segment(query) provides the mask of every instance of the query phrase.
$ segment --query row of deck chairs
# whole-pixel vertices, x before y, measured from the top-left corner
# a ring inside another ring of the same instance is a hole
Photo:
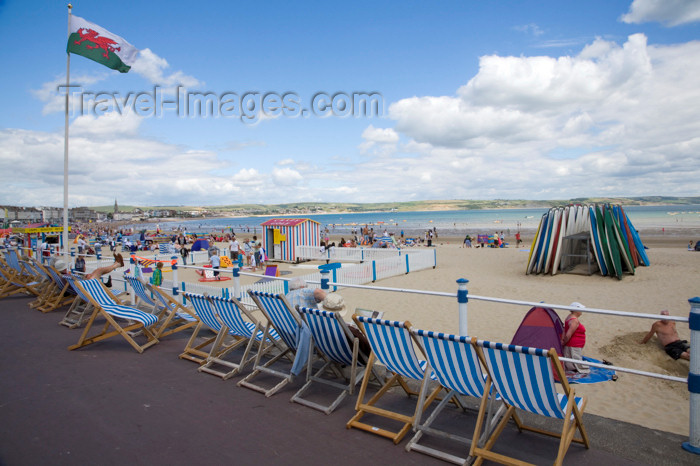
[[[0,260],[0,298],[21,294],[33,295],[37,298],[28,305],[44,313],[53,311],[73,302],[75,295],[61,275],[55,268],[49,265],[45,265],[34,259],[22,260],[15,249],[6,249]]]
[[[68,349],[78,349],[119,334],[140,353],[158,343],[159,339],[176,332],[191,329],[193,333],[180,357],[197,363],[199,371],[226,379],[242,374],[250,364],[251,370],[237,385],[271,396],[279,393],[305,371],[305,384],[291,397],[293,401],[329,414],[360,385],[355,406],[356,413],[345,425],[389,438],[397,445],[412,429],[415,433],[405,448],[459,464],[488,460],[505,463],[518,462],[493,451],[498,437],[511,420],[519,430],[528,430],[560,438],[555,464],[561,464],[571,441],[590,446],[582,420],[586,397],[577,397],[567,381],[555,351],[522,347],[415,329],[410,323],[358,316],[352,318],[368,339],[372,350],[366,365],[359,358],[359,343],[337,313],[300,307],[292,308],[283,295],[249,291],[265,322],[256,319],[253,312],[236,300],[184,293],[192,307],[184,306],[164,291],[126,275],[139,303],[135,306],[127,306],[98,280],[67,279],[68,283],[91,310],[78,343]],[[478,400],[479,409],[472,436],[461,436],[437,428],[437,420],[450,404],[465,410],[467,397]],[[525,425],[517,412],[522,411],[560,420],[563,428],[555,432]],[[439,437],[460,443],[461,457],[424,444],[425,437]],[[321,403],[309,396],[312,385],[331,387],[339,393],[328,403]],[[397,387],[416,400],[410,413],[393,408]],[[366,401],[372,379],[379,388]],[[305,331],[309,337],[308,348],[302,344]],[[104,320],[104,327],[99,330],[98,316]],[[561,394],[557,390],[555,380],[561,381]],[[137,343],[136,338],[145,338],[145,343]],[[8,271],[3,261],[2,272]]]

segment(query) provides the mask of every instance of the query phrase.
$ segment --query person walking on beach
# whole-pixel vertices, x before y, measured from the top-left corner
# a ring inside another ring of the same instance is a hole
[[[659,320],[654,323],[648,333],[640,342],[640,344],[646,344],[655,333],[657,337],[667,354],[675,360],[682,358],[686,360],[691,359],[689,354],[690,346],[686,340],[681,340],[677,332],[675,322],[668,320]],[[661,310],[660,315],[669,316],[669,310]]]
[[[232,236],[229,242],[230,257],[232,261],[237,261],[238,259],[239,248],[239,244],[235,236],[236,235]]]
[[[516,243],[516,247],[519,247],[522,242],[521,238],[521,234],[519,230],[515,235]]]
[[[577,360],[583,361],[582,350],[585,345],[586,339],[586,332],[585,327],[581,324],[579,320],[583,312],[572,310],[565,320],[565,330],[562,336],[562,343],[564,346],[564,357]],[[576,363],[566,362],[564,364],[566,371],[574,371],[582,374],[586,374],[590,372],[590,368],[585,365]],[[583,304],[574,302],[569,306],[579,308],[584,308]]]
[[[212,266],[214,276],[216,280],[220,280],[219,274],[220,260],[220,259],[217,252],[210,257],[210,262]]]
[[[180,254],[182,258],[183,262],[183,265],[187,265],[186,261],[189,254],[189,250],[184,246],[182,246],[180,250]]]

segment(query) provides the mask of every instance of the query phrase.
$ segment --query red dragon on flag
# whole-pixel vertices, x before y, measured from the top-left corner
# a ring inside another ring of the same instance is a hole
[[[91,42],[95,45],[87,44],[85,48],[92,49],[100,49],[104,50],[103,55],[104,58],[108,58],[110,52],[120,51],[121,47],[115,47],[117,42],[107,37],[100,36],[98,32],[92,29],[80,28],[77,32],[81,38],[73,42],[76,45],[80,45],[82,42],[87,41]]]

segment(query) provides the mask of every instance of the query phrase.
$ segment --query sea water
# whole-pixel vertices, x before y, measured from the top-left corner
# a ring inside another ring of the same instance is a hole
[[[350,237],[353,230],[359,231],[365,225],[381,235],[384,231],[399,235],[402,231],[405,236],[423,236],[427,230],[435,230],[439,235],[452,236],[501,233],[512,235],[519,231],[526,233],[536,230],[543,214],[547,212],[546,207],[532,209],[504,209],[384,212],[294,215],[285,217],[306,218],[319,222],[323,230],[327,228],[330,234]],[[635,206],[623,207],[635,227],[642,232],[653,233],[667,231],[671,233],[676,230],[700,230],[700,205],[676,205],[674,206]],[[265,216],[184,220],[160,225],[164,231],[171,229],[183,229],[189,232],[227,232],[258,234],[262,231],[261,223],[274,218],[280,218],[284,216]],[[152,229],[157,225],[154,221],[146,226]]]

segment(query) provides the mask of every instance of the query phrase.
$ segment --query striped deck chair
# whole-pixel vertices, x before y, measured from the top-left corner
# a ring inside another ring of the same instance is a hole
[[[482,448],[473,442],[469,453],[476,458],[475,464],[481,464],[484,459],[506,464],[525,464],[514,459],[492,451],[493,446],[506,424],[512,418],[520,431],[525,430],[560,438],[558,453],[554,465],[561,465],[572,441],[583,444],[589,449],[589,440],[582,421],[582,416],[586,403],[586,397],[576,397],[573,389],[568,383],[562,366],[554,349],[547,350],[478,340],[474,338],[472,343],[488,367],[487,390],[491,382],[507,407],[507,412]],[[523,424],[517,415],[516,409],[548,417],[562,420],[563,426],[561,432],[554,432]],[[479,417],[485,417],[487,397],[483,396]],[[554,377],[555,372],[561,382],[563,394],[557,392]],[[473,438],[479,438],[479,424]],[[580,433],[580,438],[575,437],[577,429]]]
[[[463,397],[483,398],[486,382],[486,375],[482,370],[478,355],[471,343],[471,337],[452,335],[423,330],[411,329],[411,333],[420,341],[430,366],[439,382],[448,392],[425,421],[421,424],[421,416],[425,410],[423,407],[426,393],[422,393],[419,402],[419,412],[416,423],[416,433],[406,446],[407,451],[413,450],[457,464],[469,464],[472,457],[461,457],[430,447],[418,443],[424,435],[432,435],[458,442],[466,447],[467,454],[472,440],[456,434],[430,427],[448,403],[453,402],[465,411]],[[505,405],[495,396],[490,396],[486,420],[486,425],[479,440],[481,441],[492,432],[496,424],[505,411]]]
[[[39,297],[42,295],[43,283],[37,280],[29,282],[19,279],[5,268],[0,266],[0,298],[3,298],[20,293],[33,295]]]
[[[251,354],[252,347],[258,344],[258,351],[266,352],[278,343],[281,338],[273,328],[268,334],[267,345],[263,344],[263,333],[262,326],[247,308],[234,298],[208,297],[221,321],[228,330],[228,334],[234,337],[234,341],[227,346],[223,346],[224,332],[220,333],[205,363],[197,370],[218,376],[226,380],[238,374],[251,362],[255,360],[257,353]],[[225,359],[231,352],[243,346],[245,345],[242,357],[236,362]],[[216,369],[220,366],[224,366],[227,370]]]
[[[74,281],[75,286],[82,292],[92,305],[94,309],[77,343],[67,349],[74,350],[120,334],[133,348],[140,353],[159,342],[150,329],[157,321],[157,317],[134,308],[118,304],[116,298],[102,283],[99,278],[90,280]],[[91,336],[87,336],[99,315],[107,321],[100,332]],[[128,332],[140,329],[148,340],[143,344],[138,344]],[[127,320],[124,327],[115,319]],[[108,332],[110,327],[115,329]]]
[[[82,289],[75,285],[75,281],[79,281],[83,278],[72,273],[72,276],[68,276],[65,278],[68,283],[76,294],[76,298],[62,320],[58,323],[72,329],[79,327],[86,323],[91,314],[90,312],[93,307],[88,297],[83,293]]]
[[[198,321],[190,338],[187,343],[184,351],[178,356],[182,359],[189,360],[201,365],[205,363],[210,356],[216,356],[213,352],[214,346],[219,340],[219,335],[228,333],[228,329],[224,326],[217,316],[208,297],[204,295],[185,292],[183,295],[192,305]],[[196,342],[200,332],[208,329],[216,334],[215,336],[206,338],[204,342]],[[210,350],[205,350],[209,345],[213,345]]]
[[[338,313],[303,307],[297,305],[296,308],[311,332],[313,340],[309,348],[310,356],[307,362],[307,368],[306,383],[290,400],[329,414],[340,404],[347,395],[352,395],[356,386],[365,376],[366,366],[358,367],[359,341],[350,331]],[[329,404],[323,405],[301,397],[315,382],[341,390],[340,394]],[[321,354],[325,356],[326,363],[314,373],[311,366],[314,347]],[[321,376],[330,369],[336,378],[331,379]],[[349,368],[349,376],[345,376],[342,370],[343,366]]]
[[[364,398],[368,383],[370,377],[364,377],[358,396],[355,409],[358,413],[345,424],[348,429],[353,427],[391,439],[396,445],[400,442],[417,420],[421,406],[416,402],[413,414],[407,415],[377,406],[378,402],[396,383],[409,395],[420,395],[409,387],[407,380],[421,381],[421,393],[426,390],[432,373],[426,360],[418,360],[413,342],[420,349],[420,344],[409,332],[411,325],[409,321],[401,322],[370,318],[356,315],[353,318],[366,335],[372,350],[367,366],[371,369],[376,362],[383,364],[392,375],[374,396],[365,403]],[[396,432],[360,421],[366,413],[398,421],[403,425]],[[438,384],[426,398],[423,407],[429,406],[443,388]]]
[[[42,305],[55,291],[55,284],[48,271],[42,263],[34,259],[30,259],[28,263],[30,268],[34,273],[37,278],[35,279],[41,282],[40,290],[41,292],[33,302],[29,303],[29,307],[33,309]]]
[[[44,313],[53,311],[65,305],[72,303],[76,296],[64,278],[64,276],[51,266],[45,266],[44,268],[48,273],[53,283],[53,285],[48,292],[44,294],[41,304],[34,307],[37,309]]]
[[[143,308],[148,312],[155,314],[157,314],[157,304],[154,297],[145,289],[145,283],[138,278],[124,272],[123,277],[134,293],[136,301],[136,307]]]
[[[195,312],[191,309],[181,304],[174,298],[158,287],[140,281],[145,287],[143,293],[146,297],[149,294],[155,298],[160,304],[156,303],[154,312],[158,319],[158,323],[156,326],[155,335],[158,339],[196,326],[199,322]]]
[[[297,355],[298,339],[301,332],[301,319],[296,310],[291,307],[284,295],[249,290],[248,292],[267,320],[263,338],[268,338],[273,328],[277,332],[287,347],[265,363],[261,364],[262,352],[258,352],[255,361],[253,371],[238,383],[238,385],[264,393],[266,397],[272,396],[293,380],[292,366],[284,370],[278,367],[270,367],[285,356],[293,361]],[[260,373],[283,379],[271,388],[267,388],[252,382]]]

